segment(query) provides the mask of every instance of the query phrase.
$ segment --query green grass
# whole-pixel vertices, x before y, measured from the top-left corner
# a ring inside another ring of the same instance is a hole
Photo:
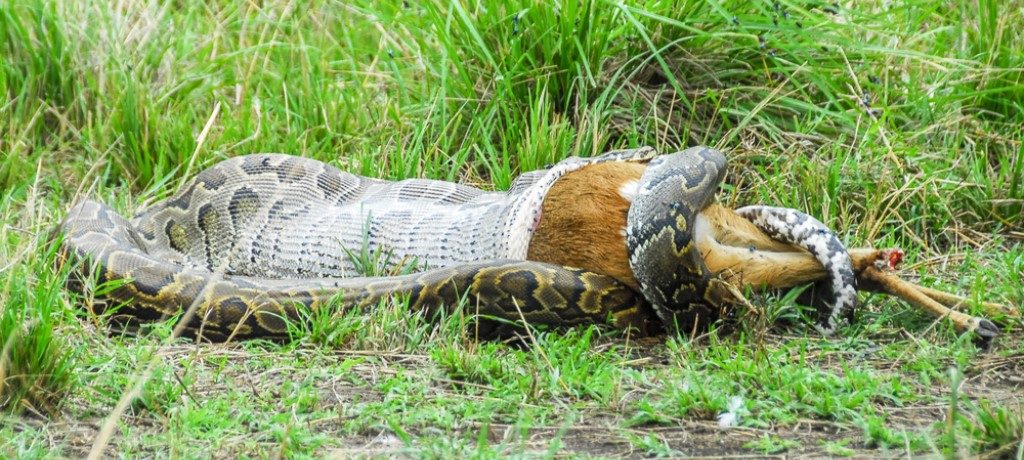
[[[857,321],[830,339],[818,338],[805,324],[791,297],[753,296],[775,325],[756,319],[700,337],[649,343],[594,328],[556,334],[538,332],[524,344],[475,343],[459,314],[434,324],[395,300],[363,311],[314,313],[287,344],[258,342],[210,347],[171,339],[169,325],[156,326],[142,338],[107,334],[100,319],[79,314],[86,301],[63,290],[67,269],[56,263],[50,232],[73,201],[88,195],[129,214],[169,194],[196,172],[227,157],[257,152],[282,152],[315,158],[356,173],[391,179],[426,177],[501,189],[519,174],[571,156],[649,144],[667,152],[699,143],[725,150],[731,165],[720,199],[729,205],[764,203],[803,209],[834,227],[848,245],[899,246],[908,251],[903,276],[976,299],[1024,305],[1024,32],[1024,2],[1013,0],[812,3],[784,1],[498,2],[128,2],[0,0],[0,387],[0,456],[22,458],[85,455],[98,437],[109,442],[104,453],[134,456],[238,456],[410,455],[434,457],[688,455],[785,452],[797,455],[982,455],[1021,458],[1024,444],[1020,398],[1024,345],[1020,324],[1008,323],[1000,340],[984,351],[948,327],[892,299],[867,295]],[[147,369],[150,377],[120,415],[114,407]],[[369,274],[388,254],[353,253]],[[737,426],[718,428],[719,416],[735,408]],[[117,416],[109,440],[97,430],[111,414]]]

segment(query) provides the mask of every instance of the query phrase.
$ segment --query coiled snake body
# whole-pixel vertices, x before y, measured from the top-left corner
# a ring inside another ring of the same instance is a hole
[[[139,320],[159,320],[185,312],[189,330],[213,339],[286,336],[288,320],[301,320],[305,312],[328,306],[371,305],[388,296],[407,295],[411,307],[432,313],[443,306],[467,305],[468,313],[478,314],[477,331],[482,338],[504,337],[520,329],[523,320],[531,325],[568,326],[598,323],[648,332],[661,326],[680,327],[717,317],[725,298],[723,283],[707,270],[692,236],[697,216],[712,200],[725,171],[725,156],[714,150],[700,147],[654,158],[653,149],[618,151],[590,159],[570,158],[548,169],[522,175],[508,192],[486,192],[458,184],[420,179],[390,182],[350,175],[317,161],[284,155],[253,155],[229,159],[205,171],[175,195],[149,207],[129,221],[102,203],[86,200],[72,207],[63,223],[63,255],[79,264],[71,287],[84,291],[92,278],[109,285],[95,296],[109,306],[121,306],[116,314]],[[611,161],[648,162],[627,218],[628,259],[639,286],[639,291],[610,276],[580,269],[524,260],[546,191],[563,175],[592,164]],[[836,312],[851,310],[853,277],[843,245],[821,223],[795,211],[750,207],[746,215],[754,224],[814,253],[832,273],[834,299],[820,326],[827,330],[834,327]],[[428,270],[406,276],[357,278],[352,253],[364,249],[387,252],[396,260],[414,260]]]

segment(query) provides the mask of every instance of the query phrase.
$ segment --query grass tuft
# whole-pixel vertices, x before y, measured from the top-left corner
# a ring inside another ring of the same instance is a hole
[[[170,340],[166,324],[139,338],[109,337],[79,318],[80,300],[62,290],[66,275],[46,237],[73,201],[89,196],[128,213],[174,192],[181,183],[220,159],[256,152],[282,152],[326,161],[354,173],[389,179],[425,177],[502,190],[519,174],[573,155],[594,155],[614,148],[652,145],[666,152],[703,143],[726,151],[731,168],[719,199],[732,206],[760,203],[799,208],[825,221],[850,245],[906,248],[905,275],[927,285],[1024,308],[1024,54],[1024,4],[1019,0],[864,2],[739,1],[527,2],[522,0],[393,2],[124,2],[12,0],[0,3],[0,392],[0,455],[12,457],[85,456],[105,418],[144,367],[153,373],[111,432],[108,456],[381,456],[624,455],[720,456],[784,451],[795,456],[1020,455],[1020,408],[1007,403],[1019,391],[1021,324],[1009,322],[991,350],[980,350],[945,325],[888,298],[865,296],[856,322],[826,340],[807,329],[792,296],[757,298],[765,313],[744,318],[738,328],[654,344],[590,328],[559,334],[538,331],[516,344],[475,343],[462,314],[431,322],[397,299],[359,311],[317,311],[296,328],[294,342],[205,346]],[[410,261],[392,259],[383,247],[351,253],[364,274],[394,273]]]
[[[65,344],[66,339],[55,332],[56,326],[62,322],[64,313],[63,280],[68,275],[49,268],[46,263],[54,257],[56,244],[39,247],[39,253],[30,256],[4,271],[0,286],[0,410],[14,414],[27,413],[50,415],[58,413],[66,393],[76,382],[74,352],[69,352]]]

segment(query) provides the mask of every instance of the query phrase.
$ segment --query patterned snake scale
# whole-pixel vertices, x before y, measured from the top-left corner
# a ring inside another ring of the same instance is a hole
[[[68,286],[79,292],[91,291],[99,308],[117,307],[113,319],[121,321],[155,321],[182,314],[188,332],[212,340],[288,337],[288,321],[299,321],[316,309],[371,306],[390,296],[408,297],[410,308],[432,315],[463,304],[480,339],[508,337],[522,330],[522,323],[557,327],[600,323],[647,333],[668,325],[693,324],[694,320],[714,320],[722,307],[718,294],[723,284],[706,267],[691,238],[695,216],[712,201],[725,172],[725,156],[711,148],[698,147],[660,157],[650,148],[616,151],[592,158],[568,158],[550,168],[521,175],[507,192],[489,192],[453,183],[421,179],[391,182],[352,175],[315,160],[285,155],[259,154],[228,159],[200,173],[174,196],[145,208],[129,221],[104,204],[86,199],[73,207],[61,225],[63,259],[76,265]],[[524,260],[547,191],[562,175],[594,163],[613,161],[648,162],[627,218],[627,243],[631,266],[640,285],[640,293],[609,276],[578,269]],[[833,282],[833,295],[819,327],[827,332],[834,328],[835,316],[854,307],[852,270],[846,249],[823,224],[796,210],[750,206],[743,215],[771,235],[811,251],[827,266]],[[394,277],[359,277],[351,253],[383,251],[399,261],[415,261],[425,271]]]

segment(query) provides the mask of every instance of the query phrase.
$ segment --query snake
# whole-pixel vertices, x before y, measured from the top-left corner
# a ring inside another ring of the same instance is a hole
[[[86,198],[72,206],[59,226],[61,263],[72,266],[67,287],[91,299],[87,304],[118,322],[133,323],[177,319],[187,333],[215,341],[251,338],[289,338],[292,323],[306,321],[312,312],[369,308],[396,297],[407,301],[410,309],[431,317],[465,314],[474,334],[481,339],[514,337],[528,327],[564,328],[593,323],[648,335],[713,322],[727,313],[726,284],[706,267],[692,237],[698,214],[713,201],[726,172],[725,156],[713,148],[695,147],[664,156],[647,147],[614,151],[588,158],[570,157],[544,169],[521,174],[507,191],[486,191],[463,184],[425,179],[390,181],[351,174],[317,160],[282,154],[252,154],[226,159],[201,172],[174,194],[144,208],[129,220],[104,203]],[[626,239],[629,263],[639,286],[632,286],[606,274],[525,259],[531,234],[537,228],[546,191],[563,175],[601,162],[638,162],[647,164],[627,214]],[[840,314],[851,311],[856,301],[849,257],[838,238],[820,222],[799,211],[755,205],[742,210],[744,216],[773,236],[810,251],[829,269],[833,294],[819,321],[819,330],[832,331]],[[389,269],[413,264],[419,271],[395,276],[360,276],[361,255],[377,255]]]

